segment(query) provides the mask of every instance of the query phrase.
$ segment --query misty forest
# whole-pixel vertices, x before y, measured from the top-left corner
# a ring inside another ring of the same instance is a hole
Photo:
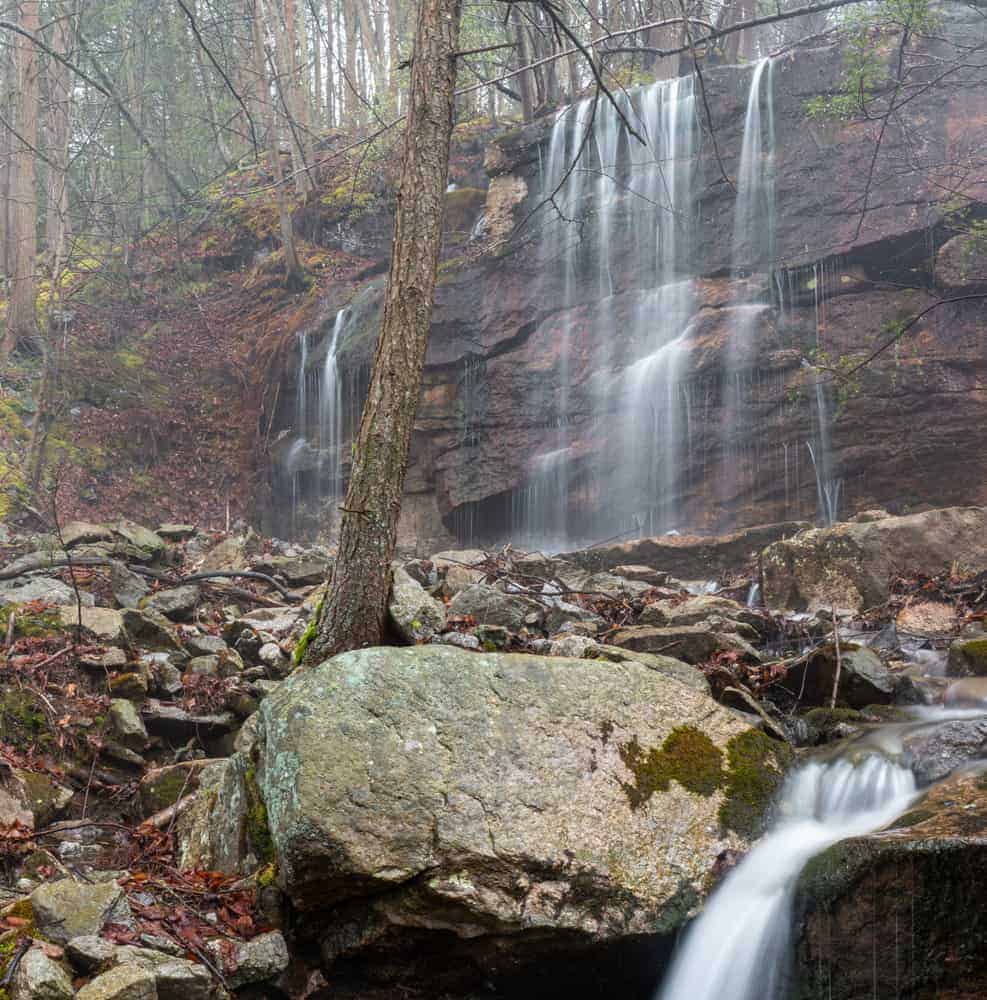
[[[986,0],[0,0],[0,1000],[970,1000],[987,996],[987,21]]]

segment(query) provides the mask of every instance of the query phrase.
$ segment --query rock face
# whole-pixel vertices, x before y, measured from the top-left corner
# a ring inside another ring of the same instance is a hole
[[[797,984],[792,996],[854,1000],[861,997],[978,997],[987,995],[987,966],[983,958],[987,944],[987,926],[982,919],[982,901],[987,890],[987,854],[983,847],[987,826],[987,798],[982,775],[960,774],[937,786],[886,831],[841,842],[809,863],[801,879],[797,904]]]
[[[858,611],[884,603],[889,595],[889,584],[896,576],[916,570],[931,575],[956,567],[971,574],[987,570],[987,507],[956,507],[902,517],[891,517],[867,523],[842,523],[829,528],[808,530],[791,539],[771,543],[762,554],[764,597],[767,606],[798,611],[835,608]]]
[[[744,846],[779,768],[773,743],[702,693],[639,664],[469,653],[445,647],[353,651],[288,679],[262,703],[257,734],[257,779],[266,810],[282,883],[310,933],[319,937],[327,966],[385,956],[393,974],[396,954],[411,962],[416,948],[425,948],[433,975],[470,978],[473,959],[486,952],[486,971],[497,967],[495,943],[507,934],[515,968],[566,941],[571,951],[676,929],[707,892],[705,878],[720,850]],[[758,792],[744,783],[756,758]]]
[[[983,149],[987,149],[987,125],[981,113],[987,86],[983,71],[966,70],[963,85],[929,88],[909,102],[886,131],[872,171],[873,142],[859,122],[811,119],[806,102],[838,91],[844,70],[841,47],[828,45],[776,60],[772,70],[776,212],[776,274],[751,277],[766,292],[774,280],[784,297],[756,313],[740,372],[741,413],[730,409],[730,335],[738,284],[729,277],[735,198],[710,143],[702,143],[693,186],[698,227],[693,246],[676,261],[677,277],[694,278],[696,299],[678,392],[694,401],[688,417],[690,439],[674,490],[683,529],[702,532],[819,516],[818,489],[807,444],[815,441],[818,410],[811,375],[800,363],[818,346],[829,357],[865,357],[901,317],[915,315],[940,297],[983,288],[984,260],[943,216],[941,163],[971,162],[966,192],[984,201]],[[620,471],[626,468],[626,414],[621,412],[621,379],[641,356],[627,333],[644,295],[656,285],[654,252],[643,252],[634,237],[633,218],[648,209],[628,186],[602,211],[593,185],[586,183],[576,272],[567,277],[533,241],[445,269],[439,282],[400,535],[431,550],[512,536],[539,459],[559,448],[557,426],[564,419],[571,477],[565,496],[571,538],[603,539],[629,528],[607,518],[622,501]],[[841,480],[841,510],[987,502],[983,465],[969,458],[984,441],[978,386],[987,374],[981,301],[962,301],[934,309],[913,328],[896,355],[886,351],[862,373],[863,391],[843,402],[831,426],[833,480]],[[539,203],[551,115],[544,120],[506,135],[489,146],[486,164],[490,179],[486,212],[490,235],[507,233]],[[706,66],[704,91],[726,173],[737,177],[750,68]],[[358,415],[379,322],[382,281],[365,282],[351,306],[356,323],[337,360],[346,378],[343,405],[350,433]],[[963,46],[982,43],[980,12],[949,5],[937,41],[913,46],[908,59],[950,61]],[[293,369],[282,389],[278,426],[291,426],[296,410]],[[610,218],[608,288],[601,289],[601,219]],[[324,361],[325,347],[313,339],[308,353],[313,377]],[[316,450],[302,475],[318,476]],[[602,416],[600,394],[611,389]],[[922,134],[920,156],[911,137]]]

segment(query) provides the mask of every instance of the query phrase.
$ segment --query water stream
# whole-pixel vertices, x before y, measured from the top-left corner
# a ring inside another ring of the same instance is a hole
[[[808,762],[790,775],[781,797],[775,826],[724,880],[690,928],[658,996],[660,1000],[783,1000],[789,969],[789,946],[795,885],[805,864],[815,855],[839,841],[880,829],[906,810],[917,795],[913,772],[875,753],[856,763],[846,759]]]

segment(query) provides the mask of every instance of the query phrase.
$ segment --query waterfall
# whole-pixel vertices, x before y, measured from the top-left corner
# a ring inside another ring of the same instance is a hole
[[[775,220],[773,78],[773,61],[765,57],[754,66],[747,102],[741,151],[737,174],[731,250],[731,274],[735,284],[732,302],[729,343],[724,355],[723,388],[724,403],[723,434],[722,496],[725,501],[741,496],[747,485],[742,482],[745,444],[753,438],[756,430],[745,412],[746,404],[752,393],[746,393],[743,375],[750,367],[756,329],[769,309],[770,283],[767,297],[743,280],[757,274],[770,275],[774,262]],[[757,463],[755,458],[751,472],[756,477]]]
[[[344,492],[342,468],[342,386],[338,362],[340,339],[346,328],[348,312],[345,308],[337,312],[333,325],[330,342],[327,349],[323,367],[320,395],[318,434],[320,462],[320,479],[328,481],[328,495],[334,498],[342,496]],[[335,504],[330,515],[332,527],[336,522]]]
[[[814,386],[814,407],[815,441],[806,442],[814,470],[817,490],[818,510],[819,517],[823,524],[831,527],[838,519],[839,503],[843,480],[834,476],[832,465],[831,432],[831,416],[824,383],[816,371]],[[813,367],[803,359],[803,366],[807,368]]]
[[[688,929],[685,940],[658,995],[661,1000],[780,1000],[784,995],[789,969],[789,945],[794,889],[803,867],[813,856],[841,840],[880,829],[906,810],[916,795],[913,773],[877,755],[869,755],[857,764],[843,758],[829,763],[809,762],[790,775],[783,790],[776,825],[727,876],[708,901],[703,912]]]

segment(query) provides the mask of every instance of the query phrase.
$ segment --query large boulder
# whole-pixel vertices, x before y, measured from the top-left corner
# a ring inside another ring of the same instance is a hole
[[[257,776],[283,885],[309,934],[319,938],[326,964],[385,950],[390,964],[425,947],[431,971],[457,969],[466,977],[473,958],[507,935],[511,962],[519,965],[564,942],[569,951],[676,929],[708,891],[706,877],[722,849],[744,849],[779,779],[783,750],[707,695],[641,664],[479,653],[431,645],[354,651],[290,677],[262,703],[258,721]]]
[[[865,523],[843,523],[827,528],[812,529],[768,546],[762,554],[763,589],[766,606],[798,611],[837,608],[856,612],[882,604],[888,599],[890,583],[899,575],[910,573],[933,575],[952,568],[971,574],[987,570],[987,507],[955,507],[901,517],[890,517]]]

